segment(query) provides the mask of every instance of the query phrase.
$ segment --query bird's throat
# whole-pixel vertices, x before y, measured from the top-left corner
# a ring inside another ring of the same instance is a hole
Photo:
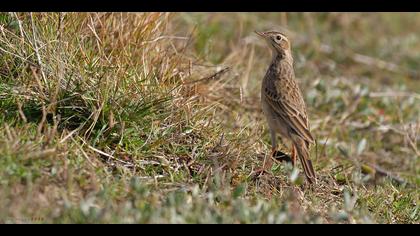
[[[293,59],[291,53],[288,51],[283,50],[281,51],[273,51],[272,56],[272,63],[274,63],[278,64],[282,62],[283,61],[287,61],[293,63]]]
[[[277,73],[281,73],[285,71],[288,71],[293,70],[293,59],[290,53],[283,51],[284,52],[274,53],[273,52],[273,56],[272,61],[270,66],[274,72],[275,71]]]

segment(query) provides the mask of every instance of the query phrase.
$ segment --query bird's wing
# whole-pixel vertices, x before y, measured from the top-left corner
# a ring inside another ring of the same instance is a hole
[[[309,143],[314,143],[314,139],[310,132],[309,123],[306,111],[306,107],[301,93],[299,88],[294,80],[295,79],[283,78],[278,79],[271,81],[271,86],[266,86],[265,93],[265,97],[271,107],[287,124],[299,136]]]

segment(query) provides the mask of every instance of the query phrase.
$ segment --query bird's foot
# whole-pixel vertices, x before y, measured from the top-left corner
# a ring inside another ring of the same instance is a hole
[[[281,162],[285,161],[288,162],[292,162],[292,157],[287,154],[281,151],[274,151],[272,155],[273,159],[275,159],[277,161]]]

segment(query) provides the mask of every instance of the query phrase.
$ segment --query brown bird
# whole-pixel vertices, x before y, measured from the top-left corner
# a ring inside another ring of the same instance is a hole
[[[314,139],[310,131],[309,123],[305,103],[301,92],[295,80],[290,40],[284,34],[276,31],[260,32],[254,31],[260,36],[265,39],[272,51],[272,61],[268,69],[262,82],[261,95],[262,108],[267,120],[271,137],[272,150],[271,157],[276,154],[277,144],[277,139],[276,134],[280,134],[284,138],[291,142],[291,156],[293,167],[298,156],[300,160],[306,177],[309,183],[316,183],[316,176],[309,154],[309,148],[310,144],[314,144]],[[263,169],[264,170],[273,165],[270,157]]]

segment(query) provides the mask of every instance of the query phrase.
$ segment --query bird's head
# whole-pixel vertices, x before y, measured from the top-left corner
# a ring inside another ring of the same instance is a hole
[[[255,31],[255,33],[265,39],[268,44],[275,54],[283,54],[291,51],[291,45],[289,40],[286,36],[286,35],[280,32],[276,31],[271,31],[261,32]]]

